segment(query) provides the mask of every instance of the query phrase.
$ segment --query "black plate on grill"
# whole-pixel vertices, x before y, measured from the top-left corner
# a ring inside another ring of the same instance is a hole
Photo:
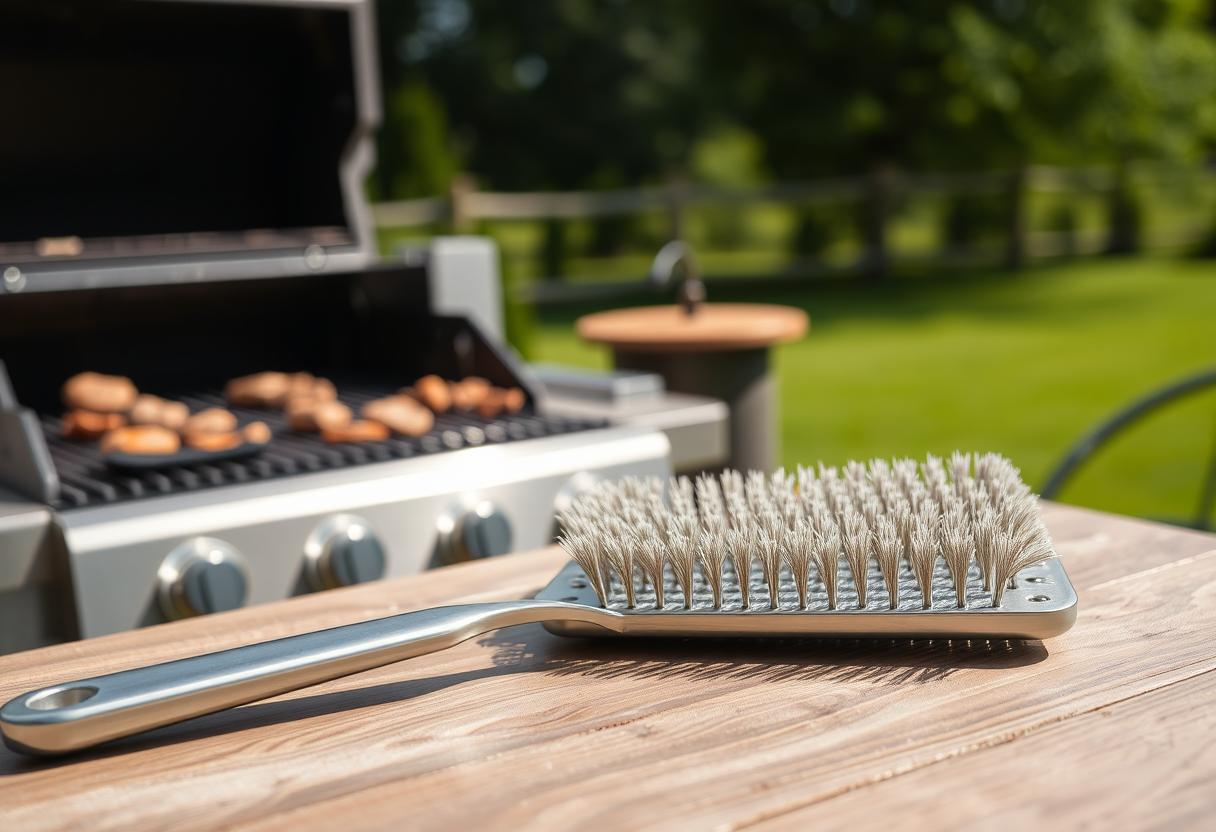
[[[174,466],[213,463],[246,458],[260,453],[266,448],[268,443],[247,443],[229,449],[218,451],[207,451],[191,448],[183,448],[174,454],[145,454],[113,453],[103,454],[103,460],[109,467],[124,471],[137,471],[161,469]]]

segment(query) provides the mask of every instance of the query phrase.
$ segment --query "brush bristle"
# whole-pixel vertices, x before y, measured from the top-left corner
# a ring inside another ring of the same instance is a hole
[[[562,516],[561,546],[582,569],[603,606],[642,610],[672,608],[741,610],[962,608],[1000,605],[1005,590],[1023,569],[1055,555],[1051,539],[1041,519],[1036,498],[1009,460],[999,455],[954,453],[947,461],[929,454],[922,464],[910,459],[848,463],[845,467],[799,467],[796,474],[725,471],[720,476],[680,477],[667,482],[633,477],[603,483],[580,497]]]

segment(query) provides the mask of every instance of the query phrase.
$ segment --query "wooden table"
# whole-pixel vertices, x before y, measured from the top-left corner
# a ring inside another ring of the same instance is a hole
[[[165,729],[80,757],[40,763],[0,751],[0,829],[300,829],[646,828],[953,828],[963,824],[1012,828],[1209,826],[1216,795],[1216,537],[1057,505],[1047,507],[1048,521],[1081,598],[1075,629],[1046,643],[842,642],[661,643],[565,641],[532,626],[481,637],[451,650]],[[49,683],[451,601],[520,598],[547,582],[562,558],[551,550],[449,568],[417,576],[0,658],[0,698]]]

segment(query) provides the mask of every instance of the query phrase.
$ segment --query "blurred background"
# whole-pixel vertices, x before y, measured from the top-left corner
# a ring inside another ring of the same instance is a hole
[[[527,359],[606,368],[608,351],[580,342],[571,324],[590,310],[670,300],[645,289],[642,279],[658,246],[682,236],[697,253],[711,299],[777,302],[804,308],[812,320],[809,337],[777,351],[785,464],[977,448],[1005,452],[1040,489],[1076,441],[1138,398],[1211,367],[1216,339],[1216,4],[1194,0],[990,0],[882,3],[871,0],[559,0],[527,4],[464,0],[380,0],[378,13],[385,116],[371,191],[383,249],[451,232],[487,234],[501,245],[510,341]],[[1216,388],[1208,385],[1153,409],[1092,454],[1056,495],[1069,503],[1193,524],[1209,522],[1216,443]]]

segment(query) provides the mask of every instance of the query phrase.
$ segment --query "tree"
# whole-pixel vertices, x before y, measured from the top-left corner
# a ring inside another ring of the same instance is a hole
[[[435,186],[459,162],[491,188],[514,189],[601,187],[607,183],[633,184],[691,172],[687,159],[697,141],[735,125],[760,138],[763,168],[780,180],[836,175],[868,175],[871,187],[856,216],[876,274],[883,269],[885,216],[896,204],[892,171],[1007,169],[1009,194],[994,200],[987,213],[1019,240],[1026,166],[1034,162],[1110,163],[1118,173],[1111,203],[1112,248],[1128,247],[1138,216],[1124,167],[1133,158],[1195,159],[1212,135],[1216,101],[1216,55],[1202,0],[900,0],[650,0],[551,0],[541,3],[504,3],[499,0],[381,0],[381,43],[389,111],[381,186],[386,197]],[[983,212],[963,203],[953,212],[961,239]],[[426,176],[400,174],[409,166],[427,168]],[[816,233],[799,235],[813,248]]]
[[[541,3],[503,3],[492,0],[411,0],[381,4],[391,10],[386,23],[398,30],[381,38],[392,51],[386,59],[394,64],[390,86],[407,77],[430,88],[445,107],[452,144],[480,180],[497,189],[574,189],[596,180],[638,183],[681,167],[694,139],[703,131],[712,95],[698,83],[699,34],[680,4],[625,0],[610,3],[593,0],[558,0]]]
[[[1203,5],[1195,0],[1014,0],[945,4],[923,0],[881,4],[867,0],[834,0],[826,4],[785,0],[753,0],[745,5],[719,0],[704,12],[709,40],[705,52],[716,56],[717,84],[729,92],[731,104],[764,140],[770,167],[778,177],[793,178],[830,174],[876,174],[887,168],[918,170],[1005,168],[1011,170],[1010,225],[1017,223],[1019,170],[1032,161],[1104,161],[1119,165],[1136,156],[1193,157],[1211,131],[1216,85],[1216,52],[1203,24]],[[878,187],[861,216],[871,218],[884,194]],[[1116,189],[1119,216],[1128,217],[1126,189]],[[881,247],[883,241],[870,229],[871,244]]]
[[[1108,252],[1125,254],[1138,248],[1140,212],[1126,169],[1130,160],[1147,157],[1194,163],[1216,127],[1216,48],[1205,26],[1206,4],[1192,0],[1098,0],[1024,3],[1005,0],[986,10],[978,6],[956,8],[952,16],[958,43],[959,66],[979,107],[995,114],[1011,154],[1022,159],[1068,163],[1106,162],[1114,167],[1114,179],[1110,191]]]

